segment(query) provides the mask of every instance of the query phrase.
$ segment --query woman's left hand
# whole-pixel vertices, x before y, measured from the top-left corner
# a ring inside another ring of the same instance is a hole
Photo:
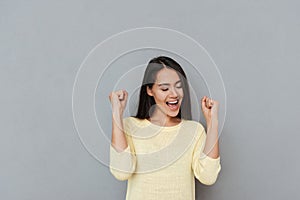
[[[213,121],[214,120],[218,120],[218,116],[219,102],[211,99],[206,96],[205,96],[201,99],[201,103],[202,111],[204,115],[206,122],[209,123]]]

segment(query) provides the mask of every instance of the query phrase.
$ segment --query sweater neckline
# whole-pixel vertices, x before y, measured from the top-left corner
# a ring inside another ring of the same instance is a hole
[[[144,119],[145,124],[146,124],[152,127],[160,129],[167,129],[165,130],[175,129],[179,127],[183,124],[184,119],[181,119],[181,122],[173,126],[163,126],[157,125],[151,122],[147,119]]]

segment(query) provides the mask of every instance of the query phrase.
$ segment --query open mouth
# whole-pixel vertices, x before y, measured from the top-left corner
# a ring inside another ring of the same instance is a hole
[[[166,102],[166,103],[171,110],[177,110],[179,107],[179,100],[173,100],[175,101],[170,101]]]
[[[177,105],[179,101],[177,100],[173,101],[166,102],[167,105]]]

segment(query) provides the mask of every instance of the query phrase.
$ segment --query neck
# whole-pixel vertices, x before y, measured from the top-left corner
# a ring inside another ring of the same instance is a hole
[[[181,119],[180,119],[176,117],[172,117],[167,115],[161,111],[157,109],[156,109],[153,114],[152,114],[148,120],[155,124],[156,124],[160,126],[172,126],[177,124],[180,123]]]

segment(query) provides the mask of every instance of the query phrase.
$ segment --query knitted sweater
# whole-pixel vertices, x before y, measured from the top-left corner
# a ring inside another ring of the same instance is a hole
[[[110,144],[110,171],[115,178],[119,180],[128,180],[127,187],[126,200],[164,200],[168,199],[177,200],[195,200],[195,178],[205,185],[210,185],[214,184],[221,169],[220,158],[211,158],[203,153],[206,137],[206,133],[204,127],[198,122],[187,120],[182,120],[178,125],[167,127],[163,127],[156,125],[145,119],[141,120],[133,117],[123,118],[124,131],[128,145],[124,151],[119,152]]]

